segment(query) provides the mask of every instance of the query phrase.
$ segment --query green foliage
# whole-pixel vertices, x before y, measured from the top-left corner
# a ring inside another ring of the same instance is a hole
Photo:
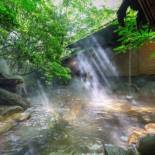
[[[41,73],[42,77],[50,81],[52,78],[56,77],[64,79],[70,79],[70,72],[68,68],[64,68],[61,64],[61,61],[65,56],[70,54],[70,51],[65,47],[69,44],[84,37],[93,31],[97,29],[107,22],[113,19],[114,15],[114,11],[105,8],[99,9],[92,5],[92,0],[84,0],[86,1],[78,0],[62,0],[58,5],[54,4],[58,1],[50,0],[4,0],[6,1],[0,0],[0,56],[8,61],[12,69],[16,73],[26,74],[35,70],[39,71]]]
[[[65,0],[66,12],[67,18],[69,22],[68,28],[69,32],[68,30],[67,42],[70,43],[72,43],[86,36],[104,26],[104,24],[105,24],[113,20],[115,16],[115,11],[111,10],[112,9],[104,8],[100,9],[96,7],[92,4],[92,0],[84,0],[86,1],[80,0],[74,0],[68,1],[70,0]],[[64,6],[63,8],[65,9]]]
[[[11,62],[11,67],[16,69],[18,73],[21,69],[21,72],[29,71],[35,69],[39,70],[45,77],[49,80],[55,76],[59,76],[61,78],[66,79],[70,78],[69,71],[60,65],[62,56],[66,51],[64,47],[63,39],[67,32],[66,25],[66,21],[65,16],[59,14],[56,9],[53,5],[49,3],[45,3],[44,1],[35,1],[29,0],[15,1],[13,2],[10,0],[10,4],[12,2],[12,6],[16,6],[16,16],[13,18],[18,21],[18,27],[14,27],[14,31],[8,31],[7,35],[3,35],[4,40],[7,42],[7,48],[3,45],[2,51],[3,57],[7,59]],[[2,33],[6,28],[1,28]],[[7,26],[7,23],[3,24]]]
[[[1,27],[8,30],[14,28],[12,27],[17,26],[17,22],[15,16],[16,18],[16,14],[15,10],[12,10],[11,8],[11,4],[7,5],[4,2],[0,1],[0,27]]]
[[[136,29],[136,21],[135,16],[136,18],[135,12],[133,12],[131,11],[128,16],[126,20],[126,26],[124,27],[119,27],[119,29],[115,31],[117,32],[120,37],[120,39],[118,41],[120,42],[120,46],[119,46],[116,48],[114,50],[119,53],[124,53],[130,51],[134,49],[138,49],[141,46],[146,42],[155,40],[155,32],[151,30],[148,26],[144,26],[139,30]]]

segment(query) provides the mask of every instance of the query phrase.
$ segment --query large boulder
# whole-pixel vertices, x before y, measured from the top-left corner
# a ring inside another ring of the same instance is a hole
[[[8,131],[14,127],[17,123],[18,122],[20,122],[28,120],[31,116],[31,114],[27,112],[17,112],[15,113],[9,114],[9,117],[8,115],[6,116],[0,116],[0,134],[2,134]]]
[[[147,132],[147,133],[151,134],[155,134],[155,123],[148,123],[150,124],[146,124],[145,127],[144,127]]]
[[[128,144],[131,145],[136,145],[138,142],[140,137],[141,137],[147,134],[147,131],[143,129],[139,128],[136,129],[135,128],[131,135],[129,135],[128,140]]]
[[[27,100],[20,96],[16,94],[5,90],[0,88],[0,105],[6,105],[10,106],[14,105],[23,107],[24,109],[28,108],[30,104]]]
[[[150,96],[154,96],[155,92],[155,81],[150,81],[146,82],[144,86],[140,89],[140,93],[141,95]]]
[[[27,112],[17,112],[19,113],[15,113],[9,116],[5,117],[4,115],[2,123],[3,121],[6,122],[13,122],[11,121],[18,122],[22,122],[28,120],[31,116],[31,114]]]
[[[8,131],[12,128],[14,127],[15,123],[14,121],[7,121],[9,122],[5,122],[1,123],[0,121],[0,134],[2,134]]]
[[[147,135],[141,138],[140,138],[137,148],[140,154],[141,155],[155,155],[155,134],[147,134]]]
[[[130,145],[134,145],[138,143],[140,138],[143,137],[144,137],[149,134],[155,134],[155,123],[148,123],[150,124],[146,124],[144,127],[144,129],[138,128],[136,128],[133,130],[131,135],[129,135],[128,140],[128,144]]]
[[[5,116],[6,117],[11,115],[15,113],[24,112],[24,109],[20,106],[0,106],[0,116]],[[0,118],[0,120],[1,120],[1,119]]]
[[[12,76],[2,73],[0,73],[0,88],[2,88],[11,92],[17,92],[17,86],[18,86],[24,83],[24,79],[23,81],[22,77],[18,76],[14,76],[10,75]]]
[[[7,63],[8,62],[3,59],[0,59],[0,88],[7,90],[11,92],[21,94],[19,95],[25,96],[26,94],[26,90],[24,85],[24,81],[23,77],[17,75],[13,75],[13,74],[10,69]]]

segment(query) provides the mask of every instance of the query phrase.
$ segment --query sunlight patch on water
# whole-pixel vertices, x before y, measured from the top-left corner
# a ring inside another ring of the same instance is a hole
[[[117,79],[119,75],[119,74],[116,67],[115,66],[111,61],[111,50],[107,48],[108,49],[105,49],[100,45],[95,37],[94,36],[91,40],[92,42],[92,46],[85,52],[81,52],[81,53],[77,55],[76,60],[77,63],[76,66],[80,73],[82,83],[81,83],[85,89],[88,93],[88,100],[89,98],[88,104],[91,104],[95,106],[105,106],[105,107],[110,104],[111,104],[111,95],[110,95],[106,92],[111,91],[111,80],[108,78],[111,77],[111,76],[116,78]]]

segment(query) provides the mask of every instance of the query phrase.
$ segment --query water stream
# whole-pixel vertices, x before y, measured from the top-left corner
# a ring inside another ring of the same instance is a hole
[[[67,86],[59,87],[47,92],[40,83],[38,83],[39,87],[38,94],[31,98],[32,106],[27,111],[31,113],[31,118],[28,120],[19,124],[8,132],[0,136],[0,155],[103,155],[105,144],[112,144],[126,148],[127,144],[127,138],[134,129],[135,128],[142,127],[147,123],[153,120],[155,109],[152,103],[152,100],[149,101],[150,103],[138,100],[133,104],[129,101],[125,100],[123,96],[118,96],[111,91],[112,83],[107,75],[109,74],[118,79],[119,74],[115,65],[111,63],[109,55],[107,51],[111,52],[110,49],[102,49],[95,39],[95,46],[91,48],[89,55],[81,53],[75,58],[79,62],[77,67],[79,68],[81,76],[73,79],[71,83]]]

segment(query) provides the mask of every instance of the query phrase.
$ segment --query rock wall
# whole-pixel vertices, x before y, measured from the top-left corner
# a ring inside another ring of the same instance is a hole
[[[143,46],[138,49],[138,51],[131,51],[131,68],[132,76],[147,75],[155,75],[155,55],[153,58],[153,53],[155,53],[155,42],[150,42],[143,45]],[[126,54],[119,54],[115,56],[114,56],[113,60],[116,64],[120,73],[120,75],[124,76],[128,76],[129,72],[129,53],[124,53]]]
[[[155,53],[155,42],[153,43],[146,43],[139,51],[139,73],[141,74],[145,74],[149,75],[151,74],[155,74],[155,54],[153,58],[152,54]]]

